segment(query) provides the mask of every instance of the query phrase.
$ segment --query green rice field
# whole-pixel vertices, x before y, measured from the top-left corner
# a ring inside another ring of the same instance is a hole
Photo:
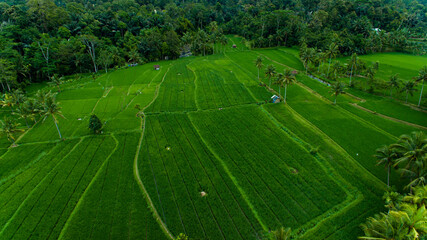
[[[264,239],[268,232],[282,227],[290,227],[296,239],[325,239],[332,240],[355,239],[363,233],[360,226],[367,218],[385,209],[382,197],[386,187],[387,171],[377,165],[373,155],[381,145],[395,143],[400,135],[427,129],[427,113],[394,99],[351,89],[351,95],[340,95],[335,106],[327,85],[307,77],[296,48],[248,49],[237,36],[230,36],[228,45],[224,46],[225,52],[203,57],[190,57],[115,70],[97,77],[74,77],[62,85],[57,99],[65,118],[59,118],[59,127],[64,138],[60,140],[52,118],[40,121],[17,136],[16,146],[11,146],[4,136],[0,141],[0,239],[173,239],[182,232],[192,239]],[[360,56],[367,61],[380,61],[379,78],[387,79],[391,73],[399,73],[403,80],[409,80],[427,62],[425,57],[391,53]],[[269,102],[271,96],[278,93],[279,87],[273,84],[268,91],[269,81],[262,68],[259,81],[255,58],[262,56],[264,67],[272,63],[280,73],[287,68],[298,71],[297,82],[287,87],[287,104]],[[101,134],[93,135],[88,128],[89,117],[95,113],[104,125]],[[399,189],[406,184],[393,169],[390,182]],[[27,89],[29,96],[42,88],[56,91],[56,87],[33,85]],[[153,64],[160,64],[160,71],[153,70]],[[1,116],[9,114],[8,109],[2,109]],[[402,64],[402,57],[411,60]]]

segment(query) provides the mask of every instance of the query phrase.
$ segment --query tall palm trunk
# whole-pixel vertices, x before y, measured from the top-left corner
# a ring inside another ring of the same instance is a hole
[[[287,84],[285,84],[285,89],[284,102],[286,105],[286,101],[287,89]]]
[[[335,94],[334,105],[336,105],[337,94],[336,96]]]
[[[392,96],[392,90],[393,90],[391,86],[390,93],[391,98]]]
[[[259,78],[259,73],[260,69],[258,67],[258,81],[260,81]]]
[[[390,185],[390,164],[388,167],[387,183],[388,188]]]
[[[52,114],[52,117],[53,119],[58,132],[60,139],[62,139],[62,135],[61,134],[58,126],[56,120],[54,116]]]
[[[424,79],[423,81],[422,88],[420,94],[418,105],[419,108],[420,106],[420,105],[422,97],[423,90],[424,84]]]
[[[279,98],[281,95],[281,86],[279,84]]]
[[[407,103],[408,97],[408,93],[409,93],[407,89],[406,91],[406,99],[405,103]]]
[[[271,89],[271,75],[269,78],[269,86]]]
[[[329,72],[331,63],[331,56],[330,56],[328,68],[327,76],[329,76]]]
[[[351,86],[352,79],[353,69],[353,63],[351,69],[350,79],[349,86]]]

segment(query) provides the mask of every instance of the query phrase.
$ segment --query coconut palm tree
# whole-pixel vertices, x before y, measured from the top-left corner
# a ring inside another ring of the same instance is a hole
[[[57,73],[56,75],[55,73],[54,76],[53,74],[51,78],[50,76],[51,81],[50,84],[56,86],[57,86],[58,90],[58,92],[61,92],[60,86],[62,83],[63,77],[58,77]]]
[[[8,141],[15,143],[15,139],[14,134],[18,132],[22,132],[24,130],[18,128],[20,124],[15,122],[15,120],[8,117],[5,117],[3,121],[0,121],[2,125],[2,127],[0,130],[1,133],[7,136]]]
[[[260,81],[259,77],[260,69],[262,69],[263,65],[261,56],[258,56],[255,62],[255,64],[258,70],[258,81]]]
[[[335,97],[333,105],[334,104],[335,106],[336,102],[337,96],[341,94],[345,93],[344,88],[344,84],[338,81],[336,82],[329,87],[331,87],[330,91]]]
[[[16,106],[19,106],[25,102],[27,98],[26,96],[21,89],[17,89],[13,91],[11,95],[13,98],[13,100]]]
[[[29,118],[32,119],[36,124],[36,115],[39,114],[40,114],[40,106],[35,99],[30,98],[24,103],[25,105],[26,110],[30,113]]]
[[[403,201],[413,203],[411,204],[415,204],[419,207],[421,207],[423,205],[427,204],[427,185],[423,186],[419,186],[414,188],[413,194],[403,197]]]
[[[27,109],[25,106],[26,105],[20,105],[13,114],[18,116],[20,119],[24,119],[26,124],[27,128],[29,128],[28,120],[32,115]]]
[[[392,96],[392,92],[393,88],[394,88],[398,89],[400,85],[400,80],[398,78],[398,73],[390,77],[390,79],[388,83],[388,85],[390,89],[390,96]]]
[[[58,126],[57,121],[58,116],[64,118],[66,118],[61,114],[63,113],[59,110],[62,108],[57,105],[60,104],[55,101],[55,97],[54,95],[52,96],[51,94],[51,96],[47,98],[44,104],[43,115],[44,113],[44,121],[48,116],[52,116],[53,120],[58,132],[60,139],[62,139],[62,136]]]
[[[271,65],[268,65],[265,72],[265,76],[269,78],[269,87],[271,87],[271,78],[273,78],[276,74],[276,69],[274,65],[270,64]]]
[[[332,66],[332,71],[334,74],[334,79],[336,79],[338,74],[341,73],[343,67],[341,63],[339,61],[335,61],[333,65]]]
[[[427,66],[425,66],[419,71],[419,75],[416,78],[416,82],[422,82],[422,86],[419,99],[418,104],[418,108],[420,105],[423,91],[424,83],[427,79]]]
[[[393,147],[385,145],[380,148],[376,149],[376,153],[374,156],[377,160],[377,165],[384,165],[387,170],[387,185],[389,188],[390,184],[390,169],[393,165],[395,160],[396,160],[397,156],[396,152],[394,151]]]
[[[405,187],[408,188],[421,184],[423,185],[426,184],[427,178],[426,153],[427,155],[427,138],[423,132],[414,132],[410,135],[402,135],[399,140],[397,144],[393,144],[392,146],[396,151],[399,157],[396,160],[393,166],[395,167],[397,166],[401,169],[397,170],[404,176],[409,177],[411,182]]]
[[[373,91],[373,87],[375,83],[375,76],[376,72],[374,68],[372,67],[368,67],[370,68],[367,68],[366,72],[366,76],[368,79],[368,83],[370,86],[371,91]]]
[[[398,218],[391,217],[389,214],[381,213],[376,215],[373,217],[369,217],[366,223],[361,225],[363,232],[366,235],[358,239],[377,240],[375,239],[387,240],[404,239],[406,232],[402,229],[398,227],[400,222]]]
[[[356,53],[353,53],[350,59],[351,70],[349,85],[351,86],[352,79],[353,73],[354,72],[356,72],[357,67],[359,58],[358,57]]]
[[[279,97],[281,94],[281,87],[285,86],[284,85],[284,81],[283,83],[284,77],[285,76],[281,73],[279,73],[276,75],[276,79],[274,83],[275,84],[279,86]]]
[[[284,102],[286,105],[287,88],[288,85],[290,85],[296,81],[296,80],[295,76],[290,69],[285,69],[284,72],[284,77],[283,82],[285,86],[285,89]]]
[[[416,82],[412,81],[409,81],[405,83],[403,89],[401,90],[406,92],[406,98],[405,103],[407,103],[409,93],[412,97],[413,96],[413,92],[415,92],[416,91],[415,86],[416,86]]]
[[[338,50],[338,46],[334,43],[331,43],[329,46],[327,51],[326,52],[326,56],[330,57],[329,58],[329,62],[327,76],[329,76],[329,71],[331,63],[332,58],[335,58],[339,52]]]
[[[3,100],[0,101],[0,103],[2,106],[3,107],[9,107],[12,113],[13,113],[13,106],[15,105],[15,101],[12,95],[8,93],[5,93],[3,97]]]
[[[271,239],[274,240],[286,240],[290,239],[291,235],[291,228],[286,228],[282,227],[276,230],[271,232]]]
[[[228,42],[228,38],[224,35],[221,35],[220,39],[219,40],[221,44],[222,45],[224,50],[223,51],[225,54],[225,46],[226,46]]]

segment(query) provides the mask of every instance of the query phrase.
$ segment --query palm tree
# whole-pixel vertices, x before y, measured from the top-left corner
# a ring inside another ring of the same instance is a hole
[[[368,79],[368,84],[370,85],[370,89],[373,90],[373,86],[375,82],[375,76],[376,72],[374,68],[373,67],[369,67],[366,71],[366,76]]]
[[[26,96],[21,89],[15,89],[17,90],[13,91],[11,95],[12,95],[14,101],[16,106],[19,106],[25,102],[27,98]]]
[[[224,50],[223,50],[225,53],[225,46],[226,46],[228,42],[228,38],[224,35],[221,35],[220,39],[219,40],[221,44],[222,45],[223,45]]]
[[[427,185],[423,186],[419,186],[414,188],[413,194],[403,197],[403,201],[408,202],[415,204],[420,207],[423,205],[427,204]]]
[[[338,61],[335,61],[333,65],[332,66],[332,71],[334,74],[334,79],[338,78],[337,77],[337,74],[341,72],[342,68],[342,64]]]
[[[261,56],[258,56],[255,62],[255,64],[258,70],[258,81],[260,81],[259,76],[260,69],[262,69],[263,65]]]
[[[17,132],[21,132],[24,130],[18,128],[20,124],[15,122],[13,119],[6,117],[5,116],[4,121],[0,121],[2,125],[2,127],[0,130],[1,133],[7,136],[7,138],[10,142],[15,143],[15,139],[14,134]]]
[[[316,50],[313,48],[306,48],[302,53],[301,58],[304,64],[306,71],[306,75],[308,72],[308,68],[311,62],[312,64],[316,56]]]
[[[413,81],[409,81],[405,83],[403,88],[402,91],[406,91],[406,99],[405,103],[407,103],[409,93],[412,97],[413,96],[413,92],[417,91],[416,90],[415,87],[416,83]]]
[[[276,69],[274,65],[270,64],[271,65],[268,65],[265,72],[265,76],[269,78],[269,87],[271,87],[271,78],[275,76],[276,74]]]
[[[345,93],[344,88],[344,84],[338,81],[331,85],[330,93],[331,91],[332,95],[335,95],[334,103],[333,103],[335,106],[336,102],[337,96],[341,94]]]
[[[271,232],[271,239],[274,240],[286,240],[290,239],[291,235],[291,228],[286,228],[282,227],[277,230]]]
[[[329,62],[327,76],[329,76],[329,71],[331,63],[332,58],[335,58],[337,56],[338,52],[338,47],[335,43],[331,43],[329,46],[328,51],[327,49],[326,54],[329,58]]]
[[[394,88],[398,89],[400,85],[400,80],[398,78],[398,73],[390,77],[390,79],[388,83],[388,85],[390,89],[390,96],[392,96],[392,92],[393,88]]]
[[[66,118],[61,114],[63,113],[59,110],[62,108],[57,105],[60,104],[55,101],[55,95],[54,95],[47,98],[44,104],[44,108],[43,112],[45,117],[44,116],[44,120],[50,115],[53,119],[59,135],[60,139],[62,139],[62,136],[59,129],[57,122],[57,118],[58,116],[64,118]]]
[[[50,84],[52,85],[56,85],[58,89],[58,92],[61,92],[60,86],[62,83],[62,81],[63,77],[58,77],[57,73],[56,75],[55,73],[51,78],[50,76],[51,80]]]
[[[387,170],[387,185],[389,188],[390,184],[390,169],[397,157],[397,155],[393,148],[393,147],[385,145],[380,148],[376,149],[376,153],[374,156],[377,160],[377,165],[384,165]]]
[[[375,240],[389,240],[402,239],[406,236],[406,232],[402,228],[398,228],[401,222],[400,219],[389,215],[390,214],[380,213],[382,214],[377,214],[373,217],[369,217],[366,223],[361,225],[363,231],[365,236],[358,238],[360,239]]]
[[[29,128],[28,120],[32,115],[27,109],[25,105],[20,105],[22,106],[19,106],[13,114],[16,115],[18,115],[20,119],[24,119],[26,124],[27,128]]]
[[[393,144],[392,146],[396,151],[399,157],[396,160],[393,166],[399,166],[400,169],[398,170],[402,175],[410,177],[411,182],[405,187],[408,188],[418,185],[422,184],[422,185],[426,184],[427,178],[427,172],[426,159],[425,161],[427,150],[427,137],[421,132],[414,132],[410,135],[402,135],[399,140],[397,144]]]
[[[423,91],[424,83],[427,79],[427,66],[424,66],[419,72],[419,74],[416,79],[416,82],[421,82],[422,80],[422,86],[419,99],[418,106],[419,107],[420,105]]]
[[[284,77],[285,76],[281,73],[278,73],[276,76],[276,81],[273,83],[279,85],[279,97],[281,94],[281,87],[285,86],[284,85],[284,81],[283,83]]]
[[[15,105],[15,101],[12,95],[7,93],[5,93],[3,99],[4,97],[4,99],[0,101],[0,103],[2,106],[3,107],[8,107],[10,108],[12,113],[13,113],[13,106]]]
[[[29,118],[32,119],[36,124],[36,118],[35,116],[40,113],[40,106],[35,99],[31,99],[31,98],[25,102],[25,106],[26,110],[30,113]]]
[[[350,79],[349,85],[351,86],[352,78],[353,74],[353,70],[355,72],[357,68],[358,58],[357,54],[355,53],[353,53],[350,59],[351,70]]]
[[[285,91],[284,102],[286,105],[287,88],[288,85],[290,85],[296,81],[295,75],[294,75],[290,69],[285,69],[284,72],[284,77],[283,82],[285,86]]]

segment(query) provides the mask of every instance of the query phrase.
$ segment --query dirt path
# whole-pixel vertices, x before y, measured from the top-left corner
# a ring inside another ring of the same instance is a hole
[[[145,133],[145,127],[146,119],[144,111],[147,108],[157,99],[159,92],[160,87],[164,81],[166,76],[169,71],[170,67],[169,67],[162,80],[157,87],[156,90],[155,96],[154,96],[152,101],[148,104],[141,110],[142,114],[141,123],[142,132],[141,135],[135,156],[134,161],[134,176],[143,193],[144,196],[151,209],[156,220],[159,224],[161,228],[170,239],[174,239],[174,237],[170,231],[168,229],[166,225],[162,220],[153,203],[141,179],[138,167],[139,154],[141,149],[143,140]]]
[[[381,114],[365,108],[354,103],[349,103],[349,104],[362,110],[376,115],[389,120],[393,121],[410,126],[418,128],[425,130],[427,130],[427,127],[426,127],[412,123],[408,122],[398,119]]]

